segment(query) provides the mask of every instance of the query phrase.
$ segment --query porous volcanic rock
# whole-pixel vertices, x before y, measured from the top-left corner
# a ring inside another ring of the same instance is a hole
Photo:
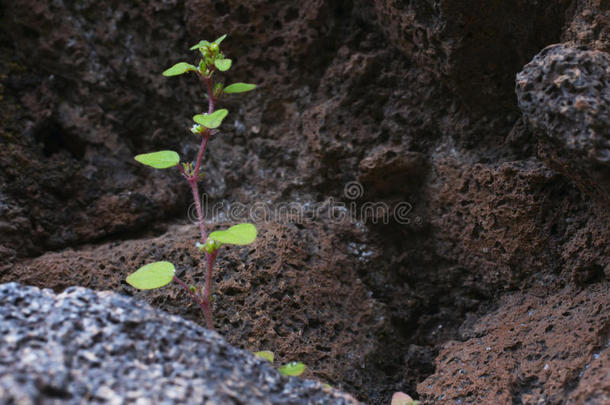
[[[383,331],[385,307],[374,298],[360,277],[370,263],[366,252],[368,248],[358,241],[358,233],[346,226],[325,230],[323,226],[313,223],[299,224],[258,224],[259,235],[256,243],[247,247],[223,248],[213,272],[213,316],[216,329],[233,345],[253,351],[272,350],[278,362],[301,361],[307,365],[306,375],[334,386],[357,391],[364,385],[382,384],[382,380],[375,380],[375,366],[362,367],[369,355],[379,350],[376,338]],[[84,285],[96,290],[115,290],[199,323],[203,322],[201,310],[177,284],[156,290],[140,291],[126,284],[125,278],[137,268],[152,261],[165,260],[175,264],[178,276],[190,285],[202,286],[204,281],[199,252],[195,246],[198,236],[198,226],[188,225],[171,226],[167,232],[155,238],[145,238],[87,246],[58,252],[51,252],[34,259],[18,263],[0,276],[0,282],[16,280],[32,285],[61,291],[71,285]]]
[[[439,355],[436,372],[418,385],[418,392],[431,402],[470,403],[481,403],[480,398],[485,398],[485,403],[509,403],[532,404],[539,403],[598,404],[607,403],[610,399],[610,371],[607,366],[610,359],[610,283],[606,282],[592,285],[581,290],[569,288],[547,297],[540,297],[519,293],[505,297],[498,309],[483,317],[463,334],[464,341],[452,341],[445,344]]]
[[[561,37],[561,41],[579,45],[585,45],[589,49],[610,52],[610,4],[604,0],[579,0],[570,6],[574,9],[572,20],[566,28]]]
[[[520,107],[528,121],[539,135],[538,152],[550,167],[573,179],[584,191],[595,194],[606,202],[610,201],[610,55],[601,51],[590,51],[583,47],[577,48],[568,45],[558,44],[544,48],[517,76],[517,84],[516,89]]]
[[[0,310],[0,397],[2,403],[32,404],[59,401],[70,404],[93,403],[148,403],[237,404],[358,404],[353,398],[313,381],[283,377],[264,360],[227,344],[222,337],[193,323],[152,308],[148,304],[111,292],[96,292],[80,287],[72,287],[57,295],[49,290],[9,283],[0,285],[0,296],[3,304]]]
[[[272,348],[283,361],[304,360],[313,376],[348,391],[367,403],[387,405],[396,390],[417,396],[416,385],[437,370],[436,357],[446,341],[459,341],[480,317],[497,309],[504,295],[520,293],[550,298],[566,288],[586,290],[610,279],[610,219],[607,205],[571,175],[538,156],[541,133],[521,114],[514,91],[516,74],[544,47],[561,42],[608,52],[608,4],[607,0],[541,1],[455,0],[285,0],[137,0],[126,2],[7,0],[0,5],[0,280],[26,282],[60,291],[73,284],[136,294],[156,306],[200,322],[201,316],[179,289],[137,294],[122,281],[125,275],[143,263],[163,258],[173,260],[187,279],[201,259],[193,249],[197,227],[182,228],[190,202],[189,191],[176,172],[148,170],[132,161],[134,154],[163,149],[175,149],[185,161],[193,159],[198,141],[188,131],[193,113],[206,107],[195,77],[163,78],[159,73],[175,62],[193,60],[189,45],[229,33],[222,47],[234,63],[224,82],[249,81],[259,84],[255,92],[228,97],[218,104],[231,112],[220,133],[210,141],[203,167],[206,176],[200,184],[210,206],[223,202],[225,209],[210,225],[232,222],[224,214],[240,204],[295,203],[304,207],[320,207],[332,199],[356,217],[350,226],[337,225],[327,217],[273,224],[258,223],[262,238],[254,246],[224,251],[217,270],[215,316],[217,327],[231,342],[252,349]],[[604,380],[589,368],[579,383],[581,393]],[[357,198],[344,192],[353,180],[361,183]],[[562,296],[578,309],[577,293]],[[572,388],[554,374],[550,377],[568,391]],[[488,403],[487,392],[478,391],[478,402]],[[574,173],[587,169],[585,158]],[[201,283],[198,273],[189,281]]]
[[[567,0],[547,0],[532,2],[525,0],[512,1],[462,0],[436,1],[430,0],[414,1],[375,0],[374,5],[379,24],[388,35],[392,43],[424,69],[432,72],[439,79],[444,81],[457,97],[468,103],[470,107],[487,111],[502,110],[512,105],[512,86],[507,86],[511,76],[541,48],[559,38],[567,9],[570,4]]]
[[[166,82],[160,74],[166,64],[176,58],[176,42],[185,34],[154,18],[156,12],[179,19],[181,8],[171,1],[150,3],[148,8],[136,4],[111,6],[92,1],[74,2],[22,1],[1,4],[0,59],[1,72],[0,97],[1,110],[6,111],[0,131],[0,182],[2,189],[0,223],[8,223],[0,234],[1,254],[5,258],[34,255],[118,233],[137,232],[169,216],[185,203],[187,194],[178,185],[178,175],[166,171],[153,174],[139,166],[132,158],[134,154],[172,148],[184,153],[175,140],[180,128],[173,123],[178,117],[157,114],[168,102]]]
[[[438,175],[430,183],[430,188],[424,191],[430,194],[429,205],[422,215],[429,224],[429,229],[437,235],[434,246],[428,248],[457,271],[467,279],[459,282],[459,287],[468,286],[485,297],[501,291],[536,286],[543,278],[545,287],[555,286],[559,288],[572,282],[576,273],[588,266],[606,269],[610,264],[610,252],[607,229],[610,217],[605,208],[589,202],[574,186],[567,184],[566,179],[549,169],[537,159],[488,164],[484,163],[468,164],[464,162],[458,164],[455,158],[446,157],[435,162],[432,171]],[[472,269],[464,274],[463,268]],[[408,259],[403,264],[408,267]]]

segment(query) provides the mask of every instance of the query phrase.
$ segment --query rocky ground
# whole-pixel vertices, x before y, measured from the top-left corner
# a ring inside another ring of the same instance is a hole
[[[291,1],[185,0],[117,2],[20,0],[0,3],[0,282],[14,281],[60,291],[75,285],[130,294],[170,312],[202,323],[198,309],[175,287],[151,293],[138,293],[124,283],[124,277],[144,262],[170,259],[188,281],[201,281],[195,244],[197,230],[188,220],[189,191],[176,172],[146,170],[132,160],[134,154],[170,148],[187,157],[195,154],[197,141],[187,130],[193,112],[203,109],[202,90],[193,79],[166,79],[159,74],[173,63],[193,57],[187,48],[199,40],[230,34],[223,44],[234,63],[228,80],[259,83],[258,91],[224,101],[231,114],[222,132],[212,140],[204,166],[204,187],[211,205],[222,202],[275,205],[295,202],[307,207],[326,205],[316,217],[259,222],[260,238],[252,247],[224,251],[217,265],[214,310],[217,329],[231,344],[251,350],[272,349],[281,361],[300,360],[309,365],[308,377],[342,388],[368,404],[388,404],[393,391],[403,391],[431,403],[604,403],[610,399],[610,8],[604,0],[482,1],[315,0],[304,2]],[[329,215],[329,198],[354,210],[341,222]],[[226,204],[209,226],[226,225],[231,207]],[[370,202],[387,204],[390,215],[364,209]],[[358,181],[357,193],[345,185]]]
[[[267,361],[230,346],[219,335],[193,323],[152,308],[148,305],[111,292],[96,292],[80,287],[71,287],[61,294],[8,282],[0,287],[3,305],[0,311],[0,331],[2,363],[0,367],[0,404],[62,403],[67,404],[98,403],[121,404],[125,403],[156,404],[188,403],[193,404],[265,404],[329,404],[346,405],[359,403],[352,398],[317,382],[292,377],[282,377]]]

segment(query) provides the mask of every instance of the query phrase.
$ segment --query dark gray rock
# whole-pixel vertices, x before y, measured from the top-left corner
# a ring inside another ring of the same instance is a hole
[[[152,308],[147,304],[110,292],[98,292],[74,286],[57,295],[49,290],[9,283],[0,286],[0,403],[32,404],[37,403],[109,403],[168,404],[172,403],[209,404],[357,404],[353,398],[322,386],[318,382],[282,376],[265,361],[227,344],[222,337],[193,323]]]
[[[574,180],[584,191],[608,201],[610,197],[610,57],[606,52],[588,50],[582,47],[574,47],[564,44],[548,46],[536,56],[517,76],[516,90],[520,108],[532,127],[537,131],[539,142],[538,146],[539,154],[548,166]]]

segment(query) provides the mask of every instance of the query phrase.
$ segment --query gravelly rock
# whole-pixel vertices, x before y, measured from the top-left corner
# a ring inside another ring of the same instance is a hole
[[[50,290],[10,283],[0,285],[0,372],[0,403],[32,404],[37,403],[118,403],[263,404],[354,404],[358,402],[346,395],[323,387],[319,382],[283,377],[263,360],[229,345],[217,334],[190,322],[154,309],[147,304],[110,292],[97,292],[79,287],[72,287],[57,295]]]
[[[548,46],[536,56],[517,76],[516,90],[520,107],[530,124],[539,132],[539,154],[550,167],[573,179],[581,188],[606,200],[610,198],[610,56],[605,52],[593,51],[564,44]]]

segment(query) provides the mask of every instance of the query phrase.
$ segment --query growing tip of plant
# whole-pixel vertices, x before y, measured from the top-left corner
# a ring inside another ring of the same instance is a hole
[[[220,45],[220,44],[227,36],[227,34],[225,34],[215,40],[214,43],[218,45]]]
[[[196,50],[210,45],[210,42],[209,42],[205,40],[201,40],[201,41],[191,47],[190,46],[190,50]]]
[[[211,254],[222,246],[222,244],[216,241],[209,237],[208,237],[203,245],[199,242],[196,242],[195,246],[202,252],[207,252],[205,253]]]

